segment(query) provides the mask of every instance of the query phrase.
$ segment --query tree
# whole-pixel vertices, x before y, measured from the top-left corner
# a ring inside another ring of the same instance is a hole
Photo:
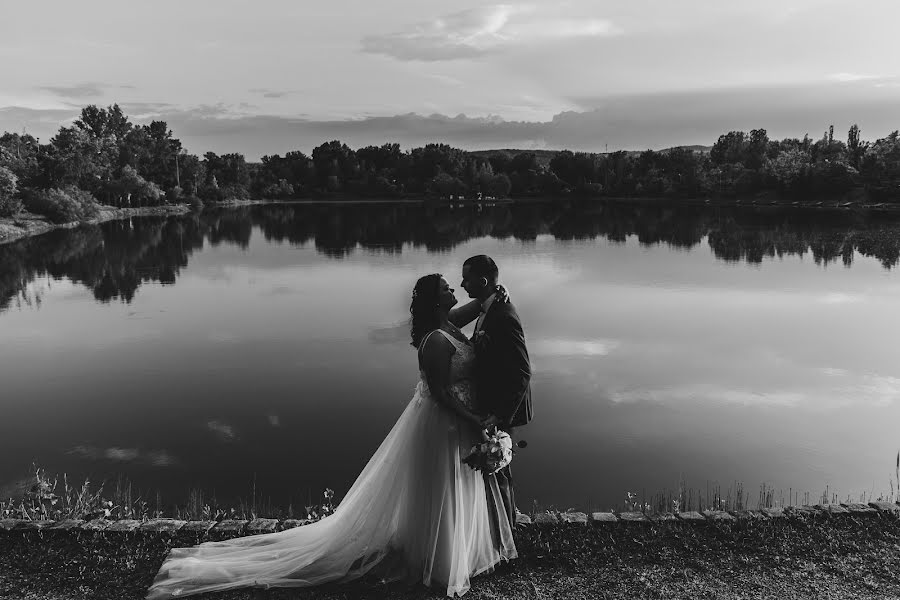
[[[745,167],[756,170],[761,169],[766,159],[769,146],[769,139],[765,128],[751,130],[745,150],[745,154],[742,161]]]
[[[710,150],[710,157],[713,163],[717,165],[740,163],[742,164],[745,156],[745,149],[747,144],[746,135],[743,131],[732,131],[726,134],[720,135],[716,142]]]
[[[766,174],[774,179],[784,191],[797,191],[804,183],[810,167],[809,156],[800,149],[792,149],[780,153],[776,159],[767,161],[765,165]]]
[[[334,140],[320,145],[313,150],[312,157],[318,184],[321,189],[332,191],[337,191],[356,174],[358,167],[357,157],[353,150],[338,140]]]
[[[36,184],[40,176],[39,159],[41,151],[40,146],[35,138],[28,134],[21,135],[14,133],[4,133],[0,138],[0,165],[9,169],[18,179],[21,185],[30,186]]]
[[[442,198],[448,198],[451,196],[458,196],[465,193],[465,186],[461,180],[447,173],[440,173],[428,182],[427,189],[430,193],[438,196]]]
[[[876,140],[867,150],[862,162],[860,171],[870,191],[881,197],[893,199],[900,197],[900,132],[895,131],[884,138]]]
[[[502,173],[498,175],[493,174],[485,170],[480,173],[477,180],[477,184],[480,190],[483,195],[498,198],[506,197],[509,193],[511,188],[511,183],[510,179],[507,175]]]
[[[73,127],[88,132],[93,138],[100,139],[110,137],[117,143],[123,140],[132,127],[126,116],[118,105],[114,104],[106,109],[99,108],[95,105],[90,105],[82,109],[80,118],[74,122]]]
[[[847,143],[848,159],[850,165],[857,169],[859,169],[868,144],[860,141],[860,130],[857,124],[853,124],[848,132],[848,139]]]
[[[109,138],[95,138],[89,129],[74,127],[63,127],[51,141],[46,164],[46,177],[50,186],[76,185],[89,190],[99,190],[110,179],[112,168],[112,155]]]

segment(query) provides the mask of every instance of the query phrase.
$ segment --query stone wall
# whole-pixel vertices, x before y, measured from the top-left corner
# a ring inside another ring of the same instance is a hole
[[[517,520],[520,526],[531,527],[565,524],[605,527],[626,526],[632,524],[667,523],[700,526],[713,521],[766,520],[800,518],[831,518],[879,516],[900,517],[900,503],[882,502],[867,503],[826,504],[780,508],[765,508],[760,510],[683,512],[673,513],[613,512],[596,512],[589,515],[582,512],[543,512],[531,516],[519,513]],[[189,521],[165,518],[146,520],[107,520],[102,518],[87,521],[76,519],[56,521],[36,521],[13,519],[0,520],[0,532],[23,532],[34,531],[68,533],[75,535],[82,533],[112,534],[144,534],[154,536],[184,537],[194,543],[205,541],[217,541],[243,536],[276,532],[304,525],[308,521],[295,519],[283,520],[260,518],[251,520]]]

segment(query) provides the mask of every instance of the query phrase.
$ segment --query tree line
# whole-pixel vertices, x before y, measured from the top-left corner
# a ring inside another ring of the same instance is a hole
[[[72,125],[64,127],[45,145],[30,135],[6,132],[0,138],[0,216],[16,216],[23,208],[60,222],[84,220],[96,216],[99,204],[123,207],[186,203],[199,207],[204,203],[237,199],[460,197],[474,198],[579,197],[662,197],[685,198],[742,196],[764,193],[777,198],[800,200],[842,197],[864,197],[883,202],[900,202],[900,137],[896,131],[873,142],[862,141],[858,126],[852,125],[845,141],[835,138],[833,126],[819,138],[770,140],[765,129],[724,133],[708,151],[680,147],[661,151],[596,153],[561,151],[552,154],[508,151],[470,152],[444,144],[430,144],[404,151],[395,143],[353,149],[338,140],[322,143],[308,155],[300,151],[263,156],[259,163],[248,162],[241,153],[195,155],[187,152],[163,120],[134,125],[116,104],[108,107],[86,106]]]

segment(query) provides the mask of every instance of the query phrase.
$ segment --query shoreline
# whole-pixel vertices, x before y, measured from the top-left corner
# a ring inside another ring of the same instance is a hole
[[[891,212],[900,212],[900,204],[857,202],[848,201],[784,202],[769,198],[738,198],[734,199],[710,198],[623,197],[570,197],[531,197],[485,201],[466,200],[453,202],[428,198],[367,199],[363,198],[272,200],[263,199],[226,201],[206,204],[207,208],[232,208],[270,204],[281,205],[406,205],[445,206],[450,208],[489,207],[500,205],[535,204],[564,201],[575,201],[587,203],[597,203],[662,204],[713,207],[825,210]],[[59,229],[70,229],[80,226],[136,217],[184,215],[191,212],[191,207],[182,203],[156,206],[119,208],[103,205],[99,206],[99,216],[93,219],[63,223],[53,223],[44,217],[23,211],[17,218],[0,218],[0,246],[26,238],[33,237]]]
[[[63,223],[53,223],[42,216],[24,212],[15,218],[0,218],[0,245],[39,235],[60,229],[71,229],[82,225],[97,224],[109,221],[146,216],[162,216],[187,214],[192,210],[185,204],[168,205],[126,208],[117,208],[103,205],[99,206],[99,215],[93,219]]]

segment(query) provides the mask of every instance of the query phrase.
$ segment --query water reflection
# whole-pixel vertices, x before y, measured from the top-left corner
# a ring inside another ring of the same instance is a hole
[[[887,270],[897,265],[900,257],[900,218],[893,215],[839,211],[817,211],[770,208],[715,208],[688,206],[551,202],[491,207],[483,210],[424,207],[419,205],[273,205],[213,210],[186,217],[144,218],[62,230],[0,247],[0,311],[14,302],[35,301],[26,288],[35,277],[65,278],[89,288],[100,303],[118,299],[130,303],[143,281],[173,284],[195,250],[227,243],[246,250],[255,227],[262,232],[266,240],[301,245],[314,242],[316,250],[329,257],[340,258],[359,248],[399,253],[407,243],[431,252],[445,252],[471,239],[487,236],[499,239],[533,240],[546,233],[560,240],[586,240],[601,238],[621,242],[634,235],[642,246],[665,244],[674,248],[693,248],[706,239],[714,255],[721,260],[759,263],[768,258],[810,254],[817,265],[839,262],[850,267],[855,253],[877,259]]]
[[[100,480],[124,471],[138,486],[180,502],[193,484],[218,493],[221,501],[243,495],[254,480],[277,502],[300,501],[328,486],[343,494],[411,397],[417,371],[405,320],[411,284],[424,272],[458,273],[464,258],[482,251],[496,257],[526,326],[533,365],[537,418],[526,430],[529,443],[517,470],[522,501],[608,509],[625,492],[676,486],[680,476],[696,488],[712,478],[726,487],[736,478],[750,489],[765,482],[812,491],[825,484],[851,494],[887,490],[900,410],[896,269],[900,226],[896,219],[849,213],[608,204],[562,206],[548,203],[449,211],[414,205],[274,205],[211,211],[183,218],[137,219],[54,233],[0,247],[0,286],[4,305],[44,302],[39,310],[7,311],[0,316],[0,457],[0,485],[20,479],[32,459],[54,472]]]

